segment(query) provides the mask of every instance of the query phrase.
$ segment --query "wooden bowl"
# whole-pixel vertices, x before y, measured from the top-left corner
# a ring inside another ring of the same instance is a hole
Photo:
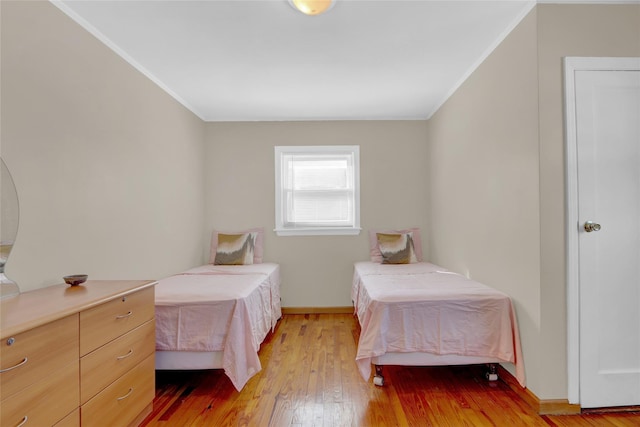
[[[83,274],[77,274],[79,275],[74,275],[64,276],[63,278],[65,282],[66,283],[72,286],[76,286],[81,284],[85,282],[87,280],[88,276],[89,275]]]

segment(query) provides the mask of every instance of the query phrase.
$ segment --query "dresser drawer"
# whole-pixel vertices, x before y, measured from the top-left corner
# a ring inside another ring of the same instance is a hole
[[[17,426],[26,419],[26,426],[52,426],[76,409],[79,403],[79,389],[78,385],[79,365],[77,359],[76,362],[52,371],[48,376],[6,399],[2,401],[2,410],[0,414],[0,426]]]
[[[83,357],[80,361],[81,371],[81,403],[84,403],[118,378],[135,366],[144,359],[155,352],[155,321],[151,320]]]
[[[154,288],[151,287],[116,299],[80,313],[80,355],[82,356],[88,353],[131,330],[154,317]]]
[[[155,395],[155,368],[154,355],[150,355],[139,364],[86,403],[81,408],[81,422],[83,427],[92,426],[125,426],[132,422],[153,400]]]
[[[13,336],[3,337],[0,343],[0,368],[5,371],[0,374],[0,399],[4,400],[19,391],[74,361],[78,361],[79,353],[79,346],[78,315],[75,314]]]
[[[80,427],[80,411],[77,407],[73,412],[55,424],[54,427]],[[27,424],[25,427],[29,426]]]

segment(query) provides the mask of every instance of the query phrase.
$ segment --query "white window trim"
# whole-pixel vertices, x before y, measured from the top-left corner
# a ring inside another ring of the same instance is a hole
[[[278,236],[298,236],[321,235],[357,235],[361,232],[360,221],[360,184],[359,161],[359,146],[331,146],[328,145],[324,146],[275,146],[275,217],[276,225],[274,230]],[[284,227],[282,223],[282,155],[295,152],[306,153],[346,153],[353,154],[354,158],[354,226],[336,226],[316,227],[302,226]]]

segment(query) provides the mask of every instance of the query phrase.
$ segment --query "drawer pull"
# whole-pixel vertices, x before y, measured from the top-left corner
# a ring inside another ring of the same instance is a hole
[[[23,365],[27,363],[28,359],[27,357],[23,357],[25,358],[19,363],[11,367],[0,370],[0,373],[2,373],[10,371]]]
[[[131,387],[128,392],[128,393],[123,396],[120,397],[115,400],[119,401],[123,400],[125,399],[131,395],[133,391],[133,387]]]
[[[25,425],[26,424],[28,420],[28,416],[25,415],[21,421],[16,427],[20,427]]]
[[[129,311],[127,314],[123,315],[119,315],[114,318],[118,319],[121,319],[129,317],[132,315],[132,311]]]
[[[133,351],[131,348],[128,353],[124,355],[116,357],[117,360],[121,360],[126,358],[130,356],[131,354],[132,356]]]

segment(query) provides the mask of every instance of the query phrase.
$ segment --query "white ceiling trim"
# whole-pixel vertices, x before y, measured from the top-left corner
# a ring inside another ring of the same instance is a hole
[[[640,0],[537,0],[537,3],[544,4],[608,4],[606,5],[615,4],[640,4]]]
[[[575,4],[639,4],[640,0],[406,0],[401,2],[369,0],[338,0],[340,7],[323,17],[303,17],[287,5],[287,0],[209,0],[197,2],[149,2],[48,0],[57,8],[183,106],[204,121],[315,121],[338,120],[429,120],[538,4],[560,3]]]
[[[531,1],[522,12],[522,13],[513,20],[510,24],[485,51],[461,78],[449,91],[445,96],[426,117],[427,120],[431,118],[442,106],[459,88],[488,57],[504,40],[536,5],[536,1]]]
[[[155,84],[202,120],[206,121],[203,115],[159,79],[113,42],[90,23],[77,13],[59,0],[48,0],[78,24],[104,44]]]

